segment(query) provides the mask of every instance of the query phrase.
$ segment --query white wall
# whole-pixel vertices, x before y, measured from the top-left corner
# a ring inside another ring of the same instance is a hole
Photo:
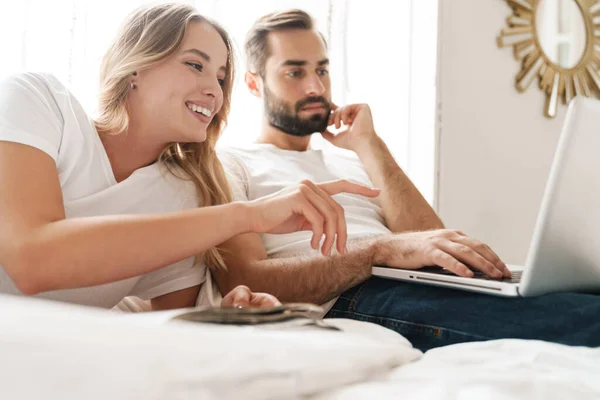
[[[534,83],[525,94],[518,93],[514,86],[514,77],[520,68],[510,48],[499,49],[496,44],[496,38],[512,11],[503,0],[440,0],[440,45],[438,95],[438,179],[437,206],[445,225],[463,230],[468,234],[486,242],[508,263],[524,263],[566,108],[561,107],[555,120],[543,118],[544,96]]]

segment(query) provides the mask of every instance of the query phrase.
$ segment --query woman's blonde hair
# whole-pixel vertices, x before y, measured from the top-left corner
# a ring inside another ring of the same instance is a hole
[[[225,30],[215,22],[202,16],[191,6],[180,4],[162,4],[139,9],[130,15],[122,27],[116,39],[103,58],[100,75],[100,89],[99,116],[95,121],[98,131],[113,134],[120,134],[128,129],[129,119],[126,101],[132,74],[138,71],[149,68],[161,62],[178,50],[188,26],[193,22],[208,23],[217,30],[226,45],[228,53],[225,81],[223,87],[223,105],[207,128],[207,139],[202,143],[172,143],[159,155],[159,162],[166,166],[170,172],[179,177],[193,181],[196,189],[200,206],[209,206],[223,204],[231,201],[231,194],[223,168],[216,154],[215,145],[226,123],[230,109],[231,95],[234,77],[234,60],[231,40]],[[210,267],[226,268],[220,249],[213,248],[198,256]]]

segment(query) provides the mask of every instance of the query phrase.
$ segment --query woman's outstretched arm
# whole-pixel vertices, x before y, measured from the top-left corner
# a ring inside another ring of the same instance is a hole
[[[33,294],[44,291],[91,286],[115,281],[143,274],[195,255],[218,244],[222,241],[247,230],[248,223],[242,205],[238,203],[215,207],[200,208],[172,213],[139,215],[120,215],[65,219],[62,195],[55,163],[50,156],[35,148],[16,143],[0,142],[0,180],[2,186],[0,200],[0,263],[19,289],[26,294]]]
[[[338,251],[345,248],[346,228],[343,212],[329,196],[312,185],[302,184],[266,198],[246,203],[238,203],[160,214],[104,216],[66,219],[59,179],[53,159],[42,151],[26,145],[0,141],[0,222],[0,263],[18,288],[25,294],[34,294],[45,291],[98,285],[144,274],[200,253],[242,233],[251,232],[287,233],[299,230],[313,230],[314,247],[318,248],[321,237],[325,235],[322,251],[327,254],[337,237]],[[335,191],[331,193],[348,192],[374,196],[379,193],[362,186],[346,182],[334,182]]]

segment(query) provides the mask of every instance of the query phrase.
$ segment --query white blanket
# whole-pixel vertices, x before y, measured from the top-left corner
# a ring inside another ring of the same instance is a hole
[[[320,329],[293,331],[264,330],[179,322],[161,323],[158,318],[145,314],[123,314],[77,306],[49,302],[45,300],[0,296],[0,399],[129,399],[160,399],[297,398],[368,380],[385,373],[396,367],[419,358],[422,354],[400,336],[376,325],[347,321],[338,321],[348,332],[336,332]]]
[[[600,349],[564,346],[540,341],[512,340],[499,340],[487,342],[454,345],[429,351],[418,361],[397,368],[384,377],[360,384],[351,385],[314,397],[318,399],[362,399],[369,398],[386,399],[391,398],[448,400],[452,399],[471,400],[501,400],[516,399],[531,400],[600,399]]]
[[[534,400],[561,399],[600,399],[600,349],[576,348],[537,341],[507,340],[455,345],[429,351],[424,356],[399,335],[376,325],[348,320],[326,320],[343,328],[343,333],[317,329],[279,331],[166,321],[171,313],[124,314],[39,300],[0,296],[0,399],[180,399],[283,399],[311,397],[317,399],[352,399],[377,398],[489,400],[521,399]]]

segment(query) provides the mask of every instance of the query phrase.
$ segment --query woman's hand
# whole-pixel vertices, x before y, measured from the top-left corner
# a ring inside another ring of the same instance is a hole
[[[305,180],[296,186],[290,187],[268,196],[263,197],[248,203],[250,210],[250,230],[259,233],[268,233],[281,234],[309,230],[313,232],[311,243],[312,249],[318,249],[322,236],[326,236],[321,250],[324,255],[329,255],[337,234],[336,246],[339,253],[344,253],[347,239],[346,224],[343,208],[330,196],[340,193],[349,193],[361,195],[368,197],[378,197],[380,190],[342,180],[335,181],[318,184]]]
[[[254,293],[246,286],[240,285],[231,290],[222,300],[221,307],[269,307],[282,305],[276,297],[266,293]]]

